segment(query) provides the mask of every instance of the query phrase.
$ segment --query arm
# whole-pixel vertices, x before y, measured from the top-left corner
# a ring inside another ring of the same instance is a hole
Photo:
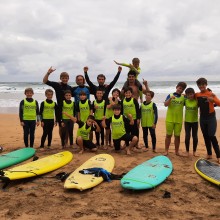
[[[72,115],[69,114],[65,112],[63,112],[63,114],[70,118],[75,124],[77,122],[77,118],[72,116]]]
[[[153,128],[156,128],[156,126],[158,119],[158,112],[157,107],[155,103],[153,103],[154,117],[154,123]]]
[[[133,99],[135,106],[137,118],[138,121],[141,117],[140,113],[140,109],[138,101],[135,99]]]
[[[131,114],[128,114],[128,118],[130,121],[130,125],[134,125],[134,121]]]
[[[19,108],[19,114],[20,122],[21,126],[24,126],[23,117],[23,111],[24,105],[24,101],[23,99],[20,103]]]
[[[91,93],[94,94],[95,94],[96,88],[96,86],[90,81],[87,71],[88,73],[88,67],[84,67],[84,71],[85,79],[89,86],[91,90]]]
[[[57,69],[53,69],[52,66],[48,69],[48,70],[43,79],[43,83],[46,84],[48,80],[50,74],[56,70]]]
[[[107,127],[106,122],[106,116],[104,116],[101,123],[102,127],[105,128]]]
[[[150,91],[148,84],[148,82],[147,81],[143,79],[143,83],[144,87],[142,87],[142,90],[145,95],[147,91]]]
[[[37,101],[35,99],[36,103],[36,110],[37,120],[36,125],[39,126],[41,119],[39,108],[39,105]]]
[[[100,132],[101,130],[99,126],[96,121],[93,121],[93,125],[94,124],[96,128],[96,132]]]
[[[109,84],[108,88],[109,92],[114,86],[118,80],[121,72],[122,71],[122,67],[120,65],[118,68],[118,71],[112,82]]]
[[[172,97],[169,95],[168,95],[164,103],[165,108],[166,107],[169,106],[170,103],[172,99],[175,99],[175,96],[172,96]]]

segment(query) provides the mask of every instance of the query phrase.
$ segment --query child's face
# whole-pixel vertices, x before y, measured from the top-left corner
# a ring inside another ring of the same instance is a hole
[[[112,95],[116,100],[119,96],[119,95],[118,91],[114,91],[112,94]]]
[[[201,92],[205,92],[206,90],[207,85],[205,84],[199,84],[198,87]]]
[[[64,96],[65,99],[67,100],[71,100],[72,97],[71,93],[66,93]]]
[[[96,94],[98,100],[101,100],[103,97],[103,91],[97,91]]]
[[[80,100],[86,100],[87,96],[84,94],[82,94],[79,96]]]
[[[140,63],[139,61],[133,61],[133,63],[132,63],[135,68],[138,68]]]
[[[52,100],[53,97],[53,93],[52,92],[48,92],[47,94],[46,92],[46,97],[48,100]]]
[[[87,119],[87,121],[86,122],[89,127],[91,127],[93,123],[93,120],[91,119]]]
[[[187,98],[191,100],[193,100],[195,98],[195,94],[194,93],[190,93],[186,95]]]
[[[182,94],[184,90],[181,86],[177,86],[179,87],[176,87],[176,93],[181,94]]]
[[[114,114],[115,115],[117,116],[120,115],[121,111],[120,109],[115,109],[113,110]]]
[[[127,98],[131,98],[132,96],[132,94],[130,90],[129,90],[125,92],[125,97]]]
[[[28,90],[25,94],[27,98],[32,98],[33,94],[33,92],[29,91]]]
[[[151,94],[149,93],[147,93],[145,97],[147,102],[150,102],[152,99]]]
[[[62,76],[60,79],[63,84],[67,84],[69,80],[69,77],[67,76]]]

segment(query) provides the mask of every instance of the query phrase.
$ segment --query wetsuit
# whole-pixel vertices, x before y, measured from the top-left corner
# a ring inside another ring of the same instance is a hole
[[[81,86],[72,87],[71,91],[72,93],[72,97],[74,97],[75,105],[80,101],[79,96],[80,92],[83,91],[85,92],[88,100],[90,99],[90,88],[87,86],[83,86],[85,85]]]
[[[24,136],[23,135],[25,147],[33,147],[34,143],[35,136],[36,118],[38,122],[39,120],[40,122],[39,111],[39,106],[37,101],[32,98],[26,98],[20,102],[19,109],[19,114],[20,122],[23,122],[24,124],[23,128]],[[28,140],[30,134],[30,145],[28,144]]]
[[[141,105],[140,112],[141,110],[141,124],[143,132],[143,137],[146,149],[147,147],[148,149],[148,130],[149,130],[151,137],[152,143],[152,147],[154,151],[156,148],[156,137],[155,128],[151,127],[154,125],[156,125],[158,118],[158,113],[156,104],[154,102],[146,103],[146,101],[144,101]]]
[[[58,115],[58,107],[56,103],[52,100],[49,100],[47,99],[41,103],[40,110],[41,120],[44,124],[43,129],[43,134],[41,138],[41,143],[40,147],[43,148],[44,146],[45,141],[48,136],[48,145],[46,146],[50,147],[51,146],[53,127],[54,129],[54,124],[55,120],[54,119],[54,115],[55,115],[57,119]]]
[[[204,91],[206,92],[200,92],[195,94],[197,99],[199,108],[200,110],[200,125],[203,135],[207,151],[207,153],[210,157],[212,154],[212,145],[213,147],[217,158],[220,158],[220,154],[219,145],[217,139],[215,135],[217,127],[216,115],[215,113],[214,104],[215,104],[220,107],[220,101],[213,93],[208,90]],[[213,97],[213,102],[208,101],[206,97]]]

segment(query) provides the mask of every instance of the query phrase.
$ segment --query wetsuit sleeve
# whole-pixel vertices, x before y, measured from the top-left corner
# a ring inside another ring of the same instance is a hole
[[[39,114],[41,118],[41,122],[43,119],[43,114],[44,106],[44,102],[45,101],[41,102],[40,109],[40,113]]]
[[[85,79],[88,84],[89,85],[91,94],[93,94],[94,95],[96,91],[96,87],[90,80],[87,72],[84,72],[85,76]]]
[[[220,106],[220,100],[216,97],[218,96],[214,96],[213,101],[214,99],[214,104],[218,106]]]
[[[20,103],[19,108],[19,114],[20,122],[23,122],[23,113],[24,105],[24,101],[23,99]]]
[[[153,103],[154,117],[154,123],[156,126],[158,119],[158,111],[157,107],[155,103]]]
[[[35,99],[36,103],[36,109],[37,121],[40,121],[41,120],[40,115],[39,105],[37,101]]]
[[[121,113],[123,116],[123,99],[120,104],[121,104]]]
[[[137,119],[140,119],[141,115],[140,117],[140,109],[138,101],[135,99],[133,99],[135,106],[136,111]]]
[[[93,100],[92,107],[93,113],[95,113],[94,101]]]
[[[79,102],[77,102],[75,108],[75,110],[77,113],[80,112],[79,107]]]
[[[92,110],[92,105],[90,100],[88,100],[88,102],[90,110]]]
[[[166,97],[165,101],[166,101],[171,98],[170,95],[170,94]]]
[[[76,87],[71,87],[71,93],[73,98],[75,95],[75,90],[78,88]]]
[[[84,124],[85,123],[79,120],[78,122],[78,119],[76,123],[78,124],[79,128],[81,128]]]
[[[127,129],[128,128],[130,127],[130,120],[126,117],[123,115],[123,119],[126,131]]]
[[[107,88],[109,92],[114,86],[118,80],[120,75],[120,72],[118,72],[111,83],[110,83],[108,87]]]
[[[59,109],[57,103],[55,103],[55,120],[56,122],[60,122],[61,118],[60,120]]]

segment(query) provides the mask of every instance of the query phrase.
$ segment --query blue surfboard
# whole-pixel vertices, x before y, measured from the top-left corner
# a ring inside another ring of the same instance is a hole
[[[165,181],[166,179],[171,173],[173,169],[172,163],[168,157],[164,156],[157,156],[137,166],[128,172],[121,180],[121,184],[123,188],[135,190],[139,190],[150,189],[155,187]]]

